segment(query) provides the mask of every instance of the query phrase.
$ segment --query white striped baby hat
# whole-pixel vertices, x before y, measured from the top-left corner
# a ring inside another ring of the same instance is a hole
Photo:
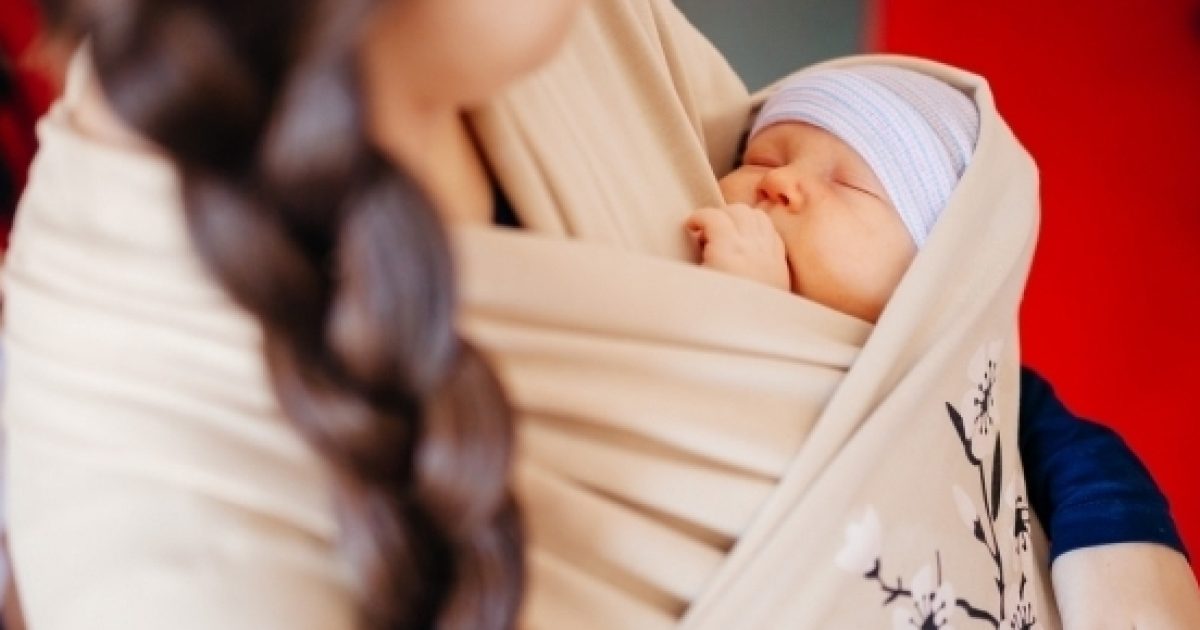
[[[940,80],[912,70],[882,65],[860,65],[798,72],[783,81],[762,108],[751,131],[750,138],[770,125],[786,122],[804,122],[822,128],[843,140],[862,156],[881,181],[918,248],[922,247],[970,160],[978,136],[980,115],[967,95]]]

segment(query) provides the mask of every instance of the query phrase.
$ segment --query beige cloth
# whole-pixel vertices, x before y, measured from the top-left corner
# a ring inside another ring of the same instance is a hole
[[[691,208],[719,201],[713,172],[728,169],[752,102],[724,62],[666,0],[607,0],[589,3],[567,46],[552,64],[474,115],[489,160],[528,230],[468,228],[457,233],[465,329],[495,358],[521,414],[517,486],[528,513],[532,575],[522,625],[535,628],[874,628],[920,612],[911,597],[959,598],[1000,617],[994,558],[961,522],[1000,496],[1004,502],[982,536],[1004,566],[1005,615],[1027,604],[1045,628],[1055,626],[1041,566],[1012,533],[1023,489],[1015,445],[1017,363],[1015,314],[1037,228],[1033,165],[997,116],[984,83],[962,72],[898,59],[970,89],[984,114],[979,152],[955,199],[876,329],[802,299],[692,265],[681,223]],[[352,607],[345,573],[337,559],[327,482],[317,461],[288,427],[266,387],[258,330],[203,273],[186,240],[175,175],[159,158],[99,147],[71,130],[69,98],[42,121],[42,147],[22,206],[5,275],[10,377],[3,413],[10,436],[12,547],[27,614],[34,629],[352,628]],[[1004,448],[1000,493],[991,492],[992,465],[973,468],[947,414],[946,402],[966,412],[980,357],[999,361],[994,415]],[[860,564],[878,548],[885,583],[910,589],[885,608],[879,585],[838,567]],[[954,624],[972,623],[951,603]]]
[[[644,204],[636,194],[653,189],[665,199],[696,188],[679,173],[662,171],[664,164],[637,158],[648,136],[665,146],[699,146],[707,120],[742,131],[752,105],[766,96],[736,101],[705,116],[687,111],[686,99],[668,99],[647,110],[647,128],[623,123],[637,116],[588,99],[595,86],[568,78],[595,74],[570,53],[496,104],[485,128],[494,163],[528,164],[586,125],[610,130],[628,150],[594,149],[587,141],[543,169],[537,181],[551,192],[516,204],[549,233],[559,229],[595,245],[495,230],[471,230],[459,236],[468,330],[496,357],[521,413],[522,452],[517,475],[532,525],[533,581],[524,621],[536,628],[672,627],[703,628],[860,628],[918,620],[933,603],[913,601],[915,589],[949,606],[945,619],[968,623],[963,599],[982,620],[1057,626],[1036,524],[1031,523],[1016,446],[1018,395],[1017,310],[1037,233],[1037,170],[998,115],[984,80],[938,64],[896,57],[859,57],[830,64],[894,63],[932,74],[966,90],[982,112],[978,152],[945,214],[876,328],[766,287],[662,259],[691,260],[680,226],[691,209],[708,202]],[[881,584],[841,568],[877,546],[884,583],[910,589],[886,608]],[[625,153],[623,178],[597,195],[583,183],[613,153]],[[633,72],[604,83],[617,103],[632,101],[643,87]],[[678,137],[670,121],[689,116],[693,137]],[[715,171],[734,160],[707,146]],[[530,173],[501,181],[526,191]],[[734,133],[709,133],[726,150]],[[965,417],[960,439],[949,409]],[[986,413],[974,401],[986,386]],[[558,99],[538,99],[553,84]]]

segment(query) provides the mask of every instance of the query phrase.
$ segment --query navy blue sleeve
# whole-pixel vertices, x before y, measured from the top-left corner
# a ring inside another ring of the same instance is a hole
[[[1074,549],[1123,542],[1147,542],[1161,544],[1186,553],[1169,510],[1168,502],[1144,466],[1118,435],[1109,428],[1075,416],[1058,400],[1050,384],[1031,370],[1023,367],[1021,377],[1019,447],[1027,479],[1030,504],[1046,529],[1050,542],[1050,560]]]

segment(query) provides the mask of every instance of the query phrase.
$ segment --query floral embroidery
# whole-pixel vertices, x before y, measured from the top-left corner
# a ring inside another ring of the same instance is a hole
[[[869,573],[879,563],[882,533],[878,515],[874,508],[868,508],[861,520],[847,524],[845,532],[845,541],[842,548],[835,558],[835,563],[845,571],[863,574]]]
[[[1036,619],[1033,614],[1031,602],[1022,602],[1017,605],[1008,623],[1009,630],[1031,630],[1035,627]]]
[[[1002,342],[992,342],[977,351],[969,362],[967,376],[972,385],[963,393],[958,411],[964,416],[966,425],[961,436],[966,439],[972,460],[984,461],[991,456],[998,441],[998,428],[999,414],[995,394],[1000,354],[1003,348]]]
[[[1015,548],[1018,555],[1030,551],[1030,508],[1024,496],[1017,493],[1016,484],[1010,481],[1005,492],[1005,502],[1008,508],[1012,510],[1014,514],[1013,534],[1015,541]]]
[[[902,598],[910,604],[893,609],[893,630],[954,630],[950,619],[957,609],[969,619],[985,623],[996,630],[1033,630],[1037,623],[1033,605],[1027,597],[1030,538],[1030,515],[1028,503],[1014,478],[1004,487],[1003,447],[1000,438],[996,393],[1003,343],[995,340],[974,353],[967,370],[971,385],[961,399],[959,408],[947,401],[945,408],[962,446],[967,463],[977,471],[979,483],[977,495],[956,484],[951,487],[950,497],[962,522],[974,540],[982,546],[995,572],[993,582],[999,594],[995,608],[977,605],[963,598],[956,598],[953,585],[942,577],[941,552],[935,552],[937,563],[936,575],[929,565],[922,566],[914,575],[909,589],[899,577],[889,584],[882,570],[882,526],[875,508],[868,507],[861,518],[848,524],[845,531],[845,543],[834,560],[838,566],[876,583],[887,596],[883,604],[886,608]],[[997,526],[1002,514],[1013,519],[1011,544],[1021,568],[1015,594],[1006,578],[1005,557]],[[1009,616],[1006,594],[1015,599]]]
[[[938,629],[953,630],[953,626],[949,623],[949,617],[954,608],[956,601],[952,584],[942,581],[935,582],[931,568],[925,564],[913,577],[911,590],[912,608],[898,608],[893,611],[893,630],[933,630]]]

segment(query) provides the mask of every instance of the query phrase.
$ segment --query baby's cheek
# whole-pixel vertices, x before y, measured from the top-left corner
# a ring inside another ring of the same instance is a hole
[[[757,176],[753,173],[749,172],[743,167],[732,172],[719,180],[719,185],[723,199],[728,204],[742,203],[753,206],[756,201]]]
[[[804,222],[803,218],[790,213],[780,211],[768,212],[771,222],[784,244],[786,251],[805,252],[811,249],[808,245],[808,231],[804,229]]]

